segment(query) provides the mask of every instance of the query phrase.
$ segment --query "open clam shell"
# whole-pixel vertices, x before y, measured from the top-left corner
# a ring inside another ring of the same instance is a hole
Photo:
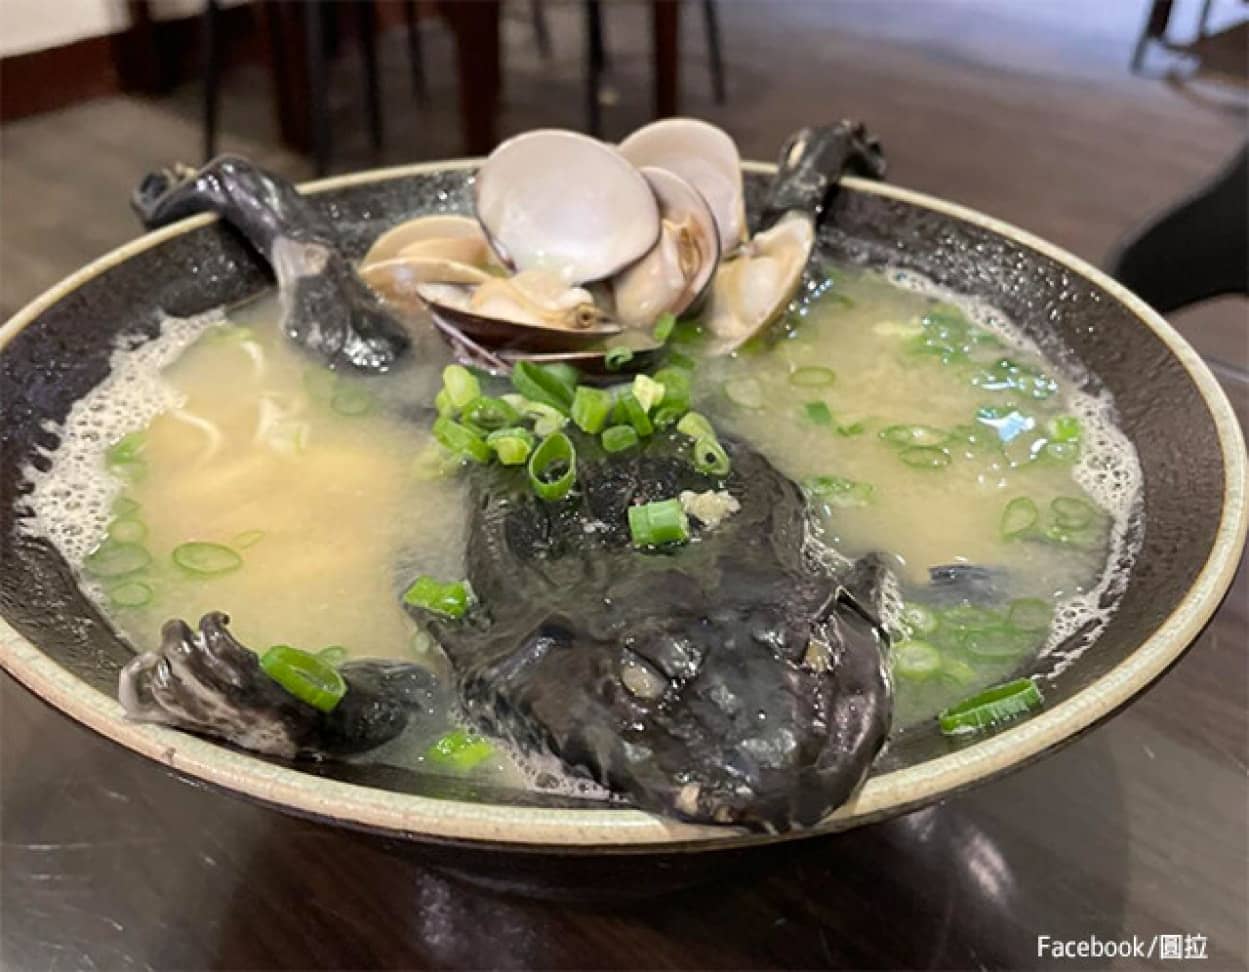
[[[475,285],[488,281],[492,275],[479,267],[455,260],[436,256],[410,257],[401,256],[360,267],[358,273],[365,283],[389,302],[402,309],[410,311],[425,304],[417,288],[422,284],[435,283]]]
[[[730,354],[777,318],[782,313],[797,291],[815,243],[814,221],[809,213],[791,212],[782,217],[773,227],[756,235],[731,259],[721,263],[714,280],[706,328],[712,339],[710,349],[713,354]]]
[[[732,138],[714,125],[691,118],[668,118],[639,128],[620,143],[620,153],[637,167],[661,167],[683,178],[705,198],[719,228],[721,251],[726,255],[746,238],[747,229],[740,155]]]
[[[620,273],[612,282],[616,318],[626,327],[648,327],[665,311],[680,315],[697,303],[707,290],[720,258],[720,238],[713,214],[703,197],[686,181],[668,170],[649,167],[640,170],[659,202],[661,221],[660,237],[646,256]]]
[[[550,129],[535,131],[509,139],[494,150],[477,173],[475,185],[476,215],[492,246],[505,263],[517,270],[544,269],[558,273],[567,284],[579,284],[608,278],[646,254],[660,234],[659,207],[645,178],[613,147],[574,132]]]
[[[478,242],[484,259],[490,252],[484,233],[476,220],[463,215],[441,214],[415,218],[396,225],[379,236],[361,261],[361,267],[390,260],[400,255],[415,244],[425,244],[424,249],[416,248],[413,255],[431,255],[430,241],[448,241],[439,248],[439,254],[472,263],[477,261],[454,255],[465,252],[465,247]],[[458,246],[450,241],[466,241]]]

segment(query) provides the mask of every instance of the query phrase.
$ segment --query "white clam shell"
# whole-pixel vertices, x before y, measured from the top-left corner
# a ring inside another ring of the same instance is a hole
[[[690,118],[669,118],[652,123],[635,131],[620,144],[620,152],[637,167],[651,166],[669,170],[687,181],[705,198],[714,216],[720,232],[721,252],[727,254],[746,238],[747,230],[740,156],[734,141],[726,132],[706,122]]]
[[[484,233],[475,219],[461,215],[444,214],[418,217],[396,225],[379,236],[361,261],[361,266],[365,267],[397,257],[407,248],[419,242],[442,239],[449,240],[478,240],[484,249],[488,249]]]
[[[612,283],[616,318],[626,327],[648,327],[665,311],[680,315],[699,300],[709,285],[720,256],[719,234],[711,210],[701,195],[686,181],[668,170],[648,167],[641,170],[659,202],[662,224],[659,240],[643,258],[619,274]]]
[[[706,321],[706,329],[712,337],[711,353],[723,354],[732,352],[774,320],[790,302],[800,285],[803,273],[814,246],[815,234],[812,218],[806,214],[792,212],[787,214],[770,229],[753,237],[734,258],[721,263],[714,280],[710,308]]]
[[[558,273],[568,285],[606,279],[644,255],[654,245],[660,230],[659,208],[645,178],[613,147],[578,133],[549,129],[522,134],[504,142],[492,152],[476,175],[475,212],[493,247],[506,262],[517,270],[544,269]]]

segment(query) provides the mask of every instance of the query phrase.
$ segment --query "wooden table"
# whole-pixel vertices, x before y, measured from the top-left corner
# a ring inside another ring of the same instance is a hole
[[[65,720],[4,678],[0,780],[3,864],[0,880],[0,966],[6,969],[515,968],[933,968],[1104,967],[1104,961],[1038,959],[1038,937],[1116,939],[1181,934],[1205,936],[1207,960],[1186,963],[1204,970],[1246,968],[1249,775],[1248,572],[1243,562],[1235,587],[1198,644],[1160,684],[1121,715],[1051,759],[941,805],[848,834],[804,842],[771,870],[623,908],[594,909],[499,897],[458,883],[411,860],[392,857],[363,839],[187,785]],[[1245,420],[1249,381],[1240,371],[1219,369]],[[1185,714],[1201,708],[1218,731],[1197,735]],[[1122,967],[1179,967],[1184,962],[1127,960]]]

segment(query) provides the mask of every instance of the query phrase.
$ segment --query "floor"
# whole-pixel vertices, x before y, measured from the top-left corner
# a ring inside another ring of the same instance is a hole
[[[1092,5],[1073,0],[934,0],[930,2],[720,2],[719,4],[728,74],[728,104],[712,103],[700,9],[688,4],[683,15],[683,110],[726,126],[748,157],[770,158],[788,132],[804,123],[841,116],[862,118],[881,135],[889,155],[892,181],[954,199],[1023,226],[1099,264],[1123,233],[1213,173],[1244,138],[1249,107],[1244,88],[1243,33],[1229,32],[1222,61],[1199,69],[1162,51],[1153,52],[1142,78],[1126,68],[1145,5],[1129,0]],[[6,316],[71,270],[138,233],[126,200],[144,171],[177,159],[194,161],[198,152],[199,86],[190,84],[166,98],[111,97],[0,127],[0,315]],[[379,158],[369,149],[359,108],[362,87],[351,50],[336,61],[332,86],[335,171],[460,154],[450,39],[438,23],[423,28],[430,104],[421,108],[411,93],[402,31],[387,35],[382,46],[386,144]],[[580,5],[548,2],[555,51],[548,61],[538,56],[526,2],[506,7],[504,104],[500,130],[505,134],[540,125],[579,127],[584,124]],[[649,117],[649,23],[643,3],[606,4],[609,73],[603,99],[607,137],[619,137]],[[258,66],[230,71],[223,106],[223,149],[246,153],[294,179],[308,176],[309,166],[277,145],[267,78]],[[1178,322],[1200,350],[1237,367],[1249,367],[1249,330],[1244,299],[1225,299],[1179,315]],[[1197,3],[1177,3],[1176,37],[1191,31]],[[1215,4],[1215,25],[1240,15],[1238,3]]]

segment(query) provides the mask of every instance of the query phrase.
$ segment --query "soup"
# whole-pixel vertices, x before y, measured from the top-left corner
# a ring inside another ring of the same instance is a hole
[[[887,621],[908,664],[895,668],[896,732],[930,718],[950,704],[1025,667],[1034,655],[1106,620],[1100,600],[1138,493],[1131,448],[1108,420],[1105,403],[1083,394],[998,317],[991,328],[918,281],[832,266],[825,288],[780,337],[738,356],[700,361],[694,372],[694,405],[730,434],[748,439],[809,492],[819,542],[846,559],[876,550],[886,554],[900,584]],[[349,657],[411,658],[438,667],[437,649],[402,610],[401,594],[414,575],[463,576],[465,489],[429,432],[428,415],[450,353],[430,342],[423,360],[378,380],[327,374],[280,339],[271,298],[224,317],[169,323],[159,349],[119,350],[113,379],[79,406],[51,475],[41,478],[34,498],[43,528],[82,571],[86,588],[138,650],[155,650],[166,618],[224,610],[247,645],[341,646]],[[429,747],[457,719],[449,699],[445,718],[429,720],[383,756],[422,765]],[[993,582],[930,586],[931,568],[961,565],[991,569]],[[197,542],[223,546],[237,555],[223,566],[175,556]],[[473,772],[514,772],[511,759],[484,760]],[[126,427],[154,403],[169,403],[140,428]]]

